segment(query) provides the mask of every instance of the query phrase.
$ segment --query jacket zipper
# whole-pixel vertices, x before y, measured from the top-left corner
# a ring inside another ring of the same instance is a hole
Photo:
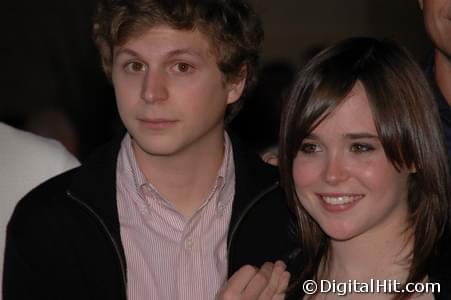
[[[256,203],[268,193],[275,189],[279,186],[279,182],[277,182],[272,185],[261,192],[256,196],[255,196],[249,204],[244,209],[231,230],[228,247],[227,248],[227,253],[230,253],[231,246],[232,244],[233,238],[240,224],[246,215]]]
[[[87,204],[83,202],[75,196],[69,191],[66,191],[66,194],[73,200],[88,210],[98,221],[101,225],[104,230],[107,234],[113,245],[120,264],[123,283],[125,288],[127,287],[127,282],[125,269],[125,265],[122,259],[120,254],[119,247],[105,224],[99,215],[91,208]],[[230,253],[231,246],[233,241],[233,238],[240,224],[246,215],[257,202],[265,195],[275,189],[280,184],[277,182],[272,185],[264,190],[252,199],[252,200],[245,208],[239,217],[237,221],[231,230],[229,242],[227,249],[227,253]]]
[[[119,247],[117,243],[108,229],[106,225],[102,219],[92,208],[75,196],[68,190],[67,189],[66,193],[70,198],[80,205],[85,208],[97,219],[101,226],[104,230],[112,243],[114,247],[115,252],[118,258],[120,264],[122,279],[124,285],[125,291],[125,299],[127,299],[127,291],[126,293],[127,285],[127,281],[126,277],[125,264],[122,259],[120,252]]]

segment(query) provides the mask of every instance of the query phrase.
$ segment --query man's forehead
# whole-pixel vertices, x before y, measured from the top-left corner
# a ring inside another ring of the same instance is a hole
[[[151,49],[157,49],[165,52],[168,56],[185,55],[196,56],[215,55],[217,49],[209,36],[196,28],[190,30],[173,28],[168,26],[161,25],[157,26],[148,27],[130,35],[126,41],[119,45],[115,46],[115,52],[136,55],[136,52],[141,52],[138,50]]]

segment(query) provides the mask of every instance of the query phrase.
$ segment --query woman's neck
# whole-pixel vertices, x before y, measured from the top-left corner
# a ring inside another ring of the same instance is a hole
[[[371,279],[395,279],[401,282],[406,280],[409,272],[411,251],[413,247],[413,238],[409,238],[410,234],[400,229],[397,231],[392,231],[390,235],[386,235],[368,234],[345,241],[331,241],[330,256],[328,267],[328,278],[340,281],[355,280],[363,282],[367,282]]]

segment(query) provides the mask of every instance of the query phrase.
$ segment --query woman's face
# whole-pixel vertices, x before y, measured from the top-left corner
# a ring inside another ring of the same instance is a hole
[[[361,83],[357,83],[341,105],[326,118],[302,143],[298,153],[293,163],[293,177],[297,194],[303,206],[332,240],[343,241],[366,236],[372,238],[385,235],[398,229],[402,231],[407,223],[407,180],[409,173],[406,169],[398,172],[387,158],[378,136],[364,87]]]

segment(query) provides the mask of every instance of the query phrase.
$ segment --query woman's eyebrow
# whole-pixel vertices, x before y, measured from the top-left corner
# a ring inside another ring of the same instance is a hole
[[[350,138],[351,139],[371,139],[379,139],[378,135],[370,133],[363,132],[361,133],[348,133],[343,136]]]
[[[308,134],[305,138],[305,139],[318,140],[319,138],[318,136],[313,133]]]

